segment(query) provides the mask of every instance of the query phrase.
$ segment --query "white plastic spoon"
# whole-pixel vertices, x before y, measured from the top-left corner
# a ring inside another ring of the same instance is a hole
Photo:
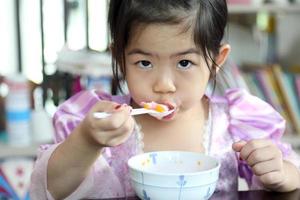
[[[132,109],[131,113],[129,114],[132,115],[149,114],[154,117],[162,119],[160,118],[162,118],[168,115],[174,111],[174,109],[162,112],[159,112],[151,109],[141,108],[135,108],[137,109]],[[94,117],[100,119],[106,118],[112,115],[112,113],[102,112],[97,112],[93,113]]]

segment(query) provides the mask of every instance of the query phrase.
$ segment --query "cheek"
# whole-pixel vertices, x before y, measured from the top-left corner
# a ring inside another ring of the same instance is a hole
[[[181,98],[180,98],[182,102],[183,106],[188,106],[186,107],[193,106],[195,104],[199,103],[204,95],[205,91],[206,90],[200,87],[196,87],[198,88],[192,88],[186,89],[180,94]]]
[[[138,104],[140,102],[147,100],[147,96],[151,93],[150,92],[148,88],[145,84],[145,82],[143,82],[140,80],[132,79],[128,79],[127,82],[128,89],[130,93],[131,98]]]
[[[188,96],[199,96],[199,93],[201,97],[202,95],[206,89],[209,79],[209,73],[201,71],[194,71],[196,72],[192,74],[188,74],[188,76],[181,78],[179,84],[178,82],[178,87],[182,87],[181,88],[180,90]]]
[[[208,81],[208,78],[207,78],[200,80],[199,81],[199,76],[197,80],[196,78],[193,82],[190,78],[191,81],[183,85],[181,85],[180,93],[178,94],[181,101],[181,102],[183,109],[188,109],[199,103],[203,97],[205,93]]]

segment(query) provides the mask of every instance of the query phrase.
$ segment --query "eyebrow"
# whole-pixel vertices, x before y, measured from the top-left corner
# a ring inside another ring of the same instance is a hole
[[[175,53],[170,56],[171,57],[175,57],[184,55],[189,54],[195,54],[200,55],[200,51],[194,48],[189,48],[191,49],[183,50],[185,51]],[[156,54],[150,53],[152,52],[147,52],[143,50],[139,49],[132,49],[134,50],[129,51],[127,55],[129,56],[132,55],[137,54],[141,54],[147,56],[153,56],[158,57],[158,55]]]

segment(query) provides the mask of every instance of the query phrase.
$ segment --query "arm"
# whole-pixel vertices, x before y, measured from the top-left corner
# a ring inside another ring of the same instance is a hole
[[[99,156],[102,148],[93,145],[89,145],[88,141],[84,138],[81,133],[82,125],[80,124],[73,132],[53,153],[48,163],[47,178],[48,176],[48,189],[49,191],[55,199],[61,199],[67,196],[73,192],[80,184],[90,172],[91,167],[96,160]]]
[[[129,114],[131,108],[128,105],[120,106],[112,102],[105,101],[101,101],[96,104],[93,107],[88,113],[84,119],[73,131],[70,135],[57,149],[50,158],[48,165],[48,189],[54,198],[59,199],[64,198],[73,192],[87,176],[90,172],[92,166],[99,156],[102,148],[116,146],[125,142],[129,137],[132,132],[134,126],[134,122],[132,118]],[[95,119],[92,114],[97,111],[104,111],[113,113],[110,117],[103,119]]]
[[[299,187],[299,175],[300,159],[288,144],[285,144],[280,141],[285,129],[285,120],[272,106],[256,97],[243,90],[233,89],[226,92],[226,97],[229,107],[228,112],[230,117],[229,130],[234,140],[239,142],[233,144],[233,150],[240,153],[238,153],[242,159],[238,161],[239,167],[239,174],[244,177],[252,189],[259,189],[266,188],[277,191],[289,191]]]
[[[300,173],[296,166],[288,161],[284,160],[282,153],[278,147],[269,140],[265,139],[258,139],[256,140],[252,140],[247,142],[243,141],[238,142],[233,144],[233,148],[236,152],[240,152],[240,158],[246,161],[251,168],[253,172],[258,178],[265,188],[275,191],[282,192],[288,192],[300,188]]]

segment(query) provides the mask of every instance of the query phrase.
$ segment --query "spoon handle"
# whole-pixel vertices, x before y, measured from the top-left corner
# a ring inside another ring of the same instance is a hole
[[[132,115],[137,115],[151,113],[158,113],[158,112],[153,110],[142,108],[138,108],[136,109],[132,109],[131,113],[129,114]],[[93,117],[100,119],[106,118],[112,115],[110,114],[112,113],[102,112],[96,112],[92,114],[95,116]]]

